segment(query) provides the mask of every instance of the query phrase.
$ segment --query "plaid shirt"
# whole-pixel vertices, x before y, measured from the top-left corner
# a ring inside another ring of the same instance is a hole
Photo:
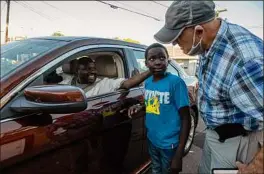
[[[197,72],[199,80],[198,103],[200,114],[208,128],[214,128],[217,126],[227,123],[239,123],[243,125],[246,130],[263,130],[263,83],[264,79],[263,72],[263,40],[257,37],[241,26],[235,25],[222,20],[220,29],[209,51],[200,56],[199,68]]]

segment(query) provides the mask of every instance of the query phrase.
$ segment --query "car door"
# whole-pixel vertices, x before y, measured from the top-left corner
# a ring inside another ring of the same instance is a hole
[[[122,173],[129,173],[133,171],[140,166],[142,162],[140,158],[142,153],[143,121],[136,119],[130,119],[127,115],[128,108],[133,105],[142,102],[142,91],[137,88],[132,88],[134,89],[126,90],[120,89],[116,91],[96,96],[101,98],[101,103],[96,105],[101,108],[99,111],[103,118],[102,146],[103,154],[101,161],[101,167],[107,170],[106,173],[111,173],[115,174]],[[122,58],[122,64],[115,64],[118,66],[123,66],[122,68],[118,67],[116,69],[127,70],[121,74],[125,74],[125,78],[131,77],[134,67],[130,60],[131,58],[129,54],[127,54],[126,49],[117,46],[113,47],[108,47],[106,45],[98,51],[116,52],[120,54]]]
[[[130,92],[122,90],[112,93],[87,98],[88,106],[86,110],[80,113],[68,114],[54,114],[34,113],[21,115],[10,110],[10,106],[16,99],[19,95],[23,95],[23,89],[18,93],[17,96],[1,109],[1,115],[6,116],[1,118],[1,172],[6,173],[53,173],[57,172],[66,173],[118,173],[124,171],[128,172],[140,165],[141,160],[136,160],[141,155],[142,149],[142,144],[138,136],[142,135],[142,124],[133,123],[136,122],[128,118],[125,113],[119,112],[127,109],[129,106],[139,102],[142,98],[142,91],[133,88]],[[26,87],[39,85],[43,84],[43,75],[38,76],[33,74],[32,82],[27,85],[23,85],[24,90]],[[44,75],[46,71],[52,71],[48,68],[57,65],[52,62],[40,70]],[[67,53],[67,55],[63,55],[56,60],[64,61],[71,58],[71,53]],[[78,48],[80,51],[76,54],[83,54],[83,51],[91,52],[96,50],[89,49],[89,46],[82,49]],[[132,71],[128,65],[126,74]],[[128,164],[123,167],[124,160]],[[73,54],[77,52],[72,50]],[[126,60],[123,62],[130,62]]]
[[[130,52],[133,57],[134,61],[134,65],[136,69],[137,68],[139,72],[143,72],[147,70],[149,70],[148,69],[145,64],[145,50],[141,49],[131,49]],[[147,167],[145,166],[149,164],[149,158],[147,144],[147,135],[145,127],[145,112],[144,112],[140,114],[143,124],[144,128],[143,129],[143,140],[142,153],[143,167],[141,168]],[[144,89],[142,85],[140,88],[140,89],[144,95]]]
[[[43,85],[44,73],[54,70],[54,66],[56,66],[72,56],[82,51],[91,49],[90,45],[85,47],[76,49],[62,55],[42,68],[24,81],[20,86],[22,88],[13,99],[6,104],[1,110],[0,136],[1,162],[1,173],[88,173],[99,173],[100,169],[101,145],[101,132],[103,125],[103,117],[98,112],[100,108],[97,104],[102,102],[100,97],[87,99],[88,105],[86,110],[78,113],[60,114],[55,114],[39,113],[37,110],[36,113],[24,114],[17,113],[11,110],[11,105],[21,96],[27,87]],[[23,83],[30,80],[30,84]]]
[[[1,173],[53,173],[57,172],[70,173],[77,173],[86,171],[97,170],[90,167],[89,166],[97,161],[95,157],[99,151],[100,138],[97,136],[102,124],[102,118],[93,111],[98,108],[94,105],[102,100],[96,99],[88,102],[90,103],[86,110],[78,113],[66,114],[56,114],[36,113],[21,115],[13,112],[8,108],[4,108],[1,111],[1,115],[9,115],[8,119],[2,117],[1,124]],[[5,107],[10,107],[12,100],[9,104]]]
[[[136,173],[139,172],[145,168],[149,163],[149,157],[147,147],[147,139],[145,125],[145,111],[141,111],[137,116],[137,120],[142,126],[142,136],[140,137],[142,142],[142,148],[141,146],[142,152],[141,159],[142,161],[141,166],[136,170],[135,171]],[[136,48],[132,48],[128,50],[128,51],[131,56],[131,60],[133,61],[134,69],[139,72],[141,73],[149,69],[145,66],[145,50],[143,49]],[[138,87],[136,88],[141,91],[142,91],[142,103],[144,103],[144,90],[143,83]]]
[[[127,108],[135,104],[139,103],[142,97],[141,91],[132,89],[129,92],[124,90],[120,90],[103,96],[101,104],[101,113],[103,117],[103,123],[104,129],[102,135],[102,144],[103,148],[102,167],[109,171],[105,173],[111,173],[116,174],[124,172],[125,173],[129,173],[135,169],[140,166],[141,162],[140,157],[142,153],[142,145],[141,138],[142,124],[135,119],[130,119],[127,115]]]

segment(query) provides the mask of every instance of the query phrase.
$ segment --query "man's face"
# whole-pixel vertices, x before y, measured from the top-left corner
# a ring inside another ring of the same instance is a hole
[[[154,75],[163,75],[165,72],[167,68],[168,64],[168,57],[165,50],[162,48],[158,47],[156,48],[152,48],[148,51],[148,55],[146,59],[146,65],[152,73]]]
[[[78,82],[82,84],[91,84],[95,82],[97,77],[97,73],[96,69],[95,64],[94,62],[90,62],[87,64],[79,64],[78,67],[77,75],[78,79]]]
[[[193,44],[194,28],[192,27],[191,27],[184,29],[184,30],[178,38],[174,41],[171,43],[174,45],[178,44],[180,48],[183,52],[185,54],[187,54],[191,49]],[[196,41],[195,44],[197,43]]]

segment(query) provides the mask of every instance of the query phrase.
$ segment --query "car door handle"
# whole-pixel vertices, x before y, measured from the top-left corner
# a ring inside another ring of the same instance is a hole
[[[140,133],[136,132],[132,132],[131,136],[132,140],[138,140],[142,138],[142,135]]]
[[[132,136],[140,136],[140,133],[136,132],[132,132]]]

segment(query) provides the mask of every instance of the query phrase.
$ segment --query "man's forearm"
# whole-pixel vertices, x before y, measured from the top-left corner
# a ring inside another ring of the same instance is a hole
[[[181,120],[181,128],[180,133],[179,144],[177,149],[176,154],[182,156],[184,152],[185,145],[187,141],[189,134],[191,125],[190,122],[191,118],[190,120],[190,110],[189,106],[184,107],[180,108],[179,113]]]
[[[131,88],[137,86],[150,76],[151,76],[151,75],[150,71],[145,71],[145,72],[138,74],[130,78],[123,82],[120,88],[126,89],[130,89]]]

